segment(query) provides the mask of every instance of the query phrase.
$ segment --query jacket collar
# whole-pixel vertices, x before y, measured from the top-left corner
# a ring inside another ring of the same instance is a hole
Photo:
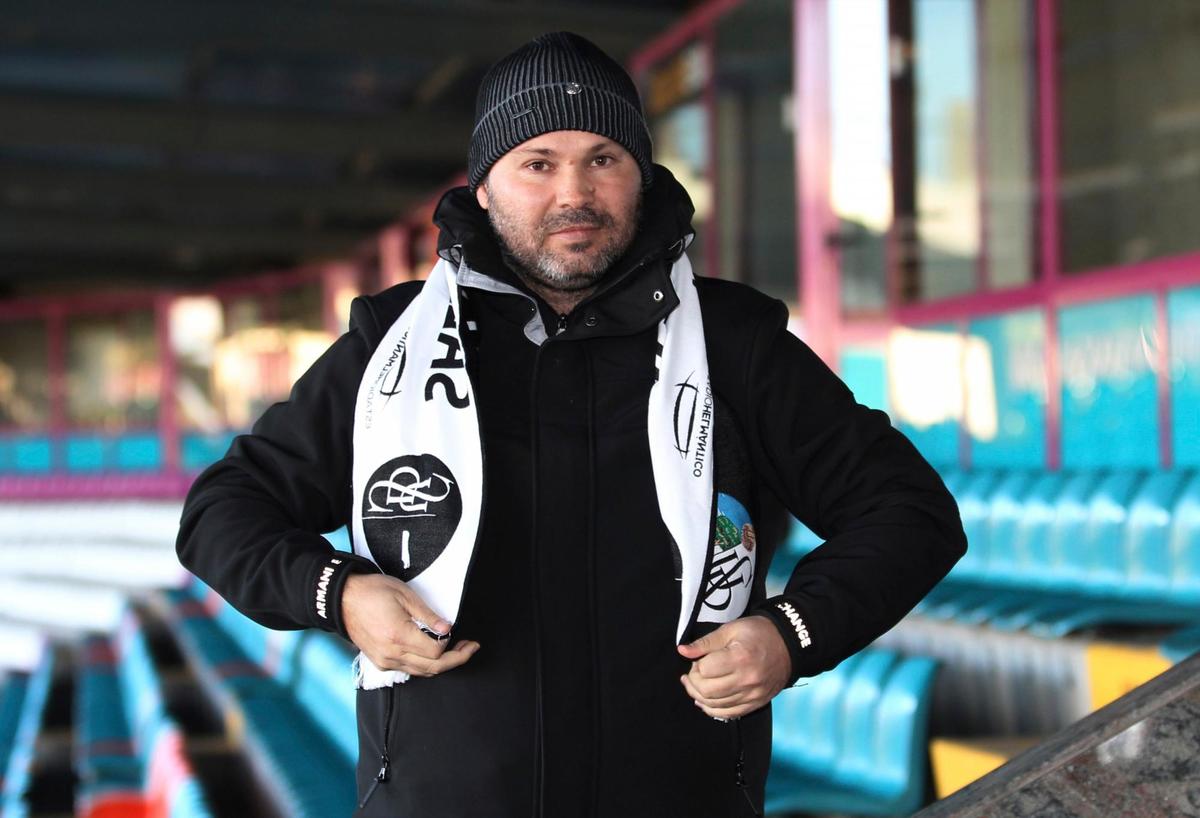
[[[576,312],[584,312],[589,318],[573,329],[572,336],[628,334],[657,323],[679,303],[670,283],[670,266],[683,250],[694,232],[690,223],[695,210],[686,191],[665,167],[655,164],[652,182],[644,191],[641,223],[631,245],[604,276],[596,292],[578,306]],[[460,252],[472,269],[533,295],[505,263],[486,213],[466,186],[452,188],[443,196],[435,210],[434,223],[439,229],[438,253],[443,258],[457,263]]]

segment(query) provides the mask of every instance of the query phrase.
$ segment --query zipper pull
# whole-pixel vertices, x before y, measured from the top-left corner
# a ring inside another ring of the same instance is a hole
[[[558,318],[557,329],[556,334],[560,334],[565,331],[567,323],[567,315],[559,315]]]
[[[390,764],[390,760],[386,752],[381,754],[381,767],[359,803],[358,808],[362,810],[375,792],[380,783],[387,781],[389,776]]]
[[[749,786],[744,774],[744,751],[739,720],[735,720],[735,729],[737,744],[737,756],[735,764],[735,782],[751,809],[752,814],[757,817],[763,814],[754,802],[749,792]]]

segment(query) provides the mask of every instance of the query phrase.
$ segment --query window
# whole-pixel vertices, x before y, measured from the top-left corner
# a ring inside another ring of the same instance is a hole
[[[112,431],[153,426],[157,421],[161,372],[153,311],[146,309],[113,314],[76,316],[68,319],[66,329],[67,372],[66,379],[66,414],[68,425]]]
[[[702,275],[716,272],[706,270],[706,233],[713,206],[711,175],[709,165],[709,116],[700,93],[711,75],[704,44],[696,41],[649,72],[647,89],[643,91],[655,154],[655,161],[668,169],[689,193],[696,210],[692,223],[697,235],[687,255],[696,273]]]
[[[49,403],[48,350],[46,322],[39,320],[0,321],[0,426],[25,430],[43,428],[48,424]]]
[[[1152,3],[1131,3],[1126,0],[1059,0],[1059,20],[1060,178],[1061,258],[1066,273],[1127,264],[1200,250],[1200,83],[1200,5],[1192,0],[1158,0]]]
[[[758,0],[741,5],[722,18],[716,27],[715,70],[717,131],[716,208],[720,272],[723,277],[744,281],[772,295],[792,302],[797,298],[795,172],[792,109],[792,25],[790,0]]]
[[[1034,7],[1028,0],[911,0],[911,27],[913,70],[911,92],[897,82],[895,100],[912,114],[896,117],[897,129],[911,127],[913,133],[898,132],[895,144],[908,154],[899,158],[897,205],[901,230],[899,297],[905,301],[932,300],[974,292],[984,287],[995,289],[1031,283],[1035,277],[1036,173]],[[893,73],[903,68],[905,30],[893,31]]]

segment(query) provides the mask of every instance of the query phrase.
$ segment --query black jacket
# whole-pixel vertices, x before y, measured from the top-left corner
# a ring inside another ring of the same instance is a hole
[[[464,288],[463,316],[478,328],[464,338],[480,416],[487,489],[482,530],[453,634],[482,644],[468,664],[434,678],[359,694],[359,794],[376,776],[385,739],[392,772],[359,813],[365,816],[649,816],[730,817],[761,806],[770,745],[770,707],[731,723],[716,722],[693,705],[678,680],[689,664],[674,650],[679,594],[669,537],[658,510],[645,427],[658,321],[678,304],[668,276],[693,213],[685,191],[658,166],[638,235],[593,295],[561,321],[533,297]],[[751,608],[775,622],[790,649],[793,677],[812,676],[862,648],[896,622],[946,573],[966,547],[956,506],[937,475],[881,412],[865,408],[810,350],[787,331],[785,305],[737,283],[703,278],[697,282],[716,406],[716,483],[762,521],[780,503],[828,541],[798,564],[783,596],[766,600],[763,584],[774,544],[761,537]],[[350,327],[296,384],[288,400],[273,406],[190,488],[178,538],[180,560],[247,615],[272,628],[318,627],[342,633],[339,591],[350,571],[375,570],[367,560],[335,555],[320,534],[348,523],[351,507],[352,425],[359,380],[373,349],[422,285],[411,282],[353,302]],[[446,194],[436,212],[442,254],[464,253],[473,268],[520,287],[502,259],[484,213],[464,187]],[[538,347],[521,328],[539,307],[552,337]],[[738,753],[744,753],[745,788],[734,784]]]

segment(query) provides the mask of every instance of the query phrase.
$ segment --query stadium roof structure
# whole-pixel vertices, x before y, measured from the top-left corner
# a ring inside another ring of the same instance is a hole
[[[541,32],[564,29],[580,32],[623,60],[693,5],[683,0],[339,0],[180,0],[164,3],[147,0],[6,0],[0,20],[0,297],[90,281],[206,283],[215,279],[344,255],[463,171],[477,83],[493,61]]]

